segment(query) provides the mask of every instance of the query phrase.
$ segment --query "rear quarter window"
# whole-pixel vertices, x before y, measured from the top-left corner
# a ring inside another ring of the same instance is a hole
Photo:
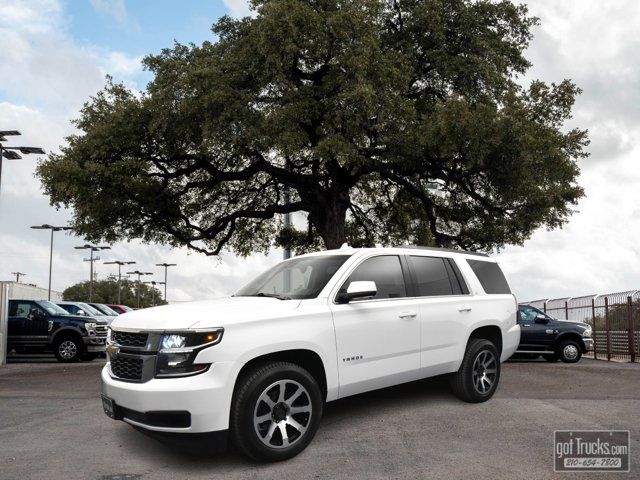
[[[498,264],[497,263],[484,261],[467,259],[467,262],[479,280],[484,290],[488,294],[510,294],[511,290],[505,277]]]

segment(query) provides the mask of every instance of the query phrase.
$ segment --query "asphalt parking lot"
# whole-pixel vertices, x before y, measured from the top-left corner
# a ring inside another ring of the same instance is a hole
[[[589,474],[588,478],[637,478],[640,471],[640,364],[617,364],[584,359],[577,365],[519,361],[504,364],[500,388],[490,402],[474,405],[462,403],[452,396],[444,379],[434,379],[382,390],[328,404],[321,428],[312,444],[299,456],[284,463],[259,465],[235,453],[204,457],[176,451],[138,432],[123,422],[112,421],[103,414],[99,397],[99,372],[105,361],[64,365],[40,357],[15,361],[0,369],[0,475],[1,479],[99,479],[248,478],[271,479],[390,478],[513,479],[580,478],[573,474],[553,474],[553,431],[557,429],[627,429],[631,431],[631,474]]]

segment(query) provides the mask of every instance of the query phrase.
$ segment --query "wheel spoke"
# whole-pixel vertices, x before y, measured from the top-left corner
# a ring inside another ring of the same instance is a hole
[[[285,400],[285,403],[290,406],[294,403],[297,398],[304,393],[304,391],[302,387],[298,387],[297,389],[291,397],[287,400]]]
[[[306,427],[301,424],[291,417],[289,417],[286,421],[287,425],[288,424],[297,430],[302,434],[306,429]]]
[[[301,413],[308,413],[312,410],[310,405],[304,405],[306,406],[301,406],[291,407],[290,410],[290,415],[293,415]]]
[[[494,374],[498,371],[497,370],[496,368],[491,368],[493,369],[486,369],[486,373],[489,375],[490,374]]]
[[[265,443],[270,444],[275,431],[278,425],[277,423],[273,422],[270,425],[268,430],[266,434],[263,438],[267,442]]]
[[[283,421],[278,424],[281,434],[282,438],[283,446],[287,446],[289,445],[289,441],[287,432],[286,427],[286,423]]]
[[[258,405],[261,401],[267,404],[270,410],[274,407],[275,403],[267,394],[266,390],[258,399]]]
[[[254,422],[256,426],[257,426],[269,420],[271,420],[271,412],[268,413],[257,417],[255,417]]]
[[[277,402],[284,402],[285,400],[286,381],[280,381],[282,382],[278,382],[279,392],[279,394]]]

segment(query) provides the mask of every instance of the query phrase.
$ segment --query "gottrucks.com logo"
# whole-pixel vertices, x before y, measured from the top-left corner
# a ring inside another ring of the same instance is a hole
[[[554,471],[614,471],[629,472],[629,450],[630,436],[629,431],[554,431]]]

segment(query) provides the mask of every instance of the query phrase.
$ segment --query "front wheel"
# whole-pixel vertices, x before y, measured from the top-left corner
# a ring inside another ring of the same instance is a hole
[[[572,340],[567,340],[562,342],[559,346],[558,350],[558,354],[563,363],[574,363],[578,362],[581,358],[582,354],[580,346],[576,341]]]
[[[67,335],[56,340],[54,347],[54,353],[58,361],[64,363],[72,363],[80,360],[84,352],[84,346],[80,338],[71,335]]]
[[[239,379],[233,401],[230,421],[232,442],[244,453],[255,460],[264,461],[278,461],[290,458],[301,452],[312,440],[317,430],[322,416],[323,402],[321,391],[317,382],[309,372],[295,364],[284,362],[271,362],[253,368]]]
[[[494,344],[488,340],[479,338],[472,338],[469,342],[459,371],[451,375],[450,380],[454,393],[462,400],[473,403],[485,402],[495,393],[500,377],[500,357]]]

